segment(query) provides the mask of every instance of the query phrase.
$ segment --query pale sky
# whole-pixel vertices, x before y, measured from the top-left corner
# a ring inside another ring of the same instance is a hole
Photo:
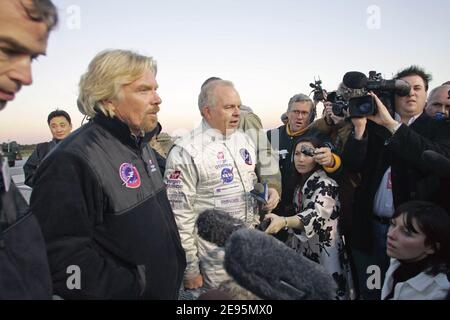
[[[433,75],[432,88],[450,79],[450,33],[449,23],[450,1],[436,0],[423,1],[409,0],[348,0],[332,1],[274,0],[167,0],[163,1],[135,0],[120,1],[116,0],[53,0],[60,12],[60,26],[51,34],[46,57],[41,57],[33,66],[34,84],[30,87],[24,87],[15,99],[0,114],[0,141],[15,140],[22,144],[51,140],[46,121],[48,113],[57,108],[69,111],[75,128],[79,127],[82,117],[76,106],[79,78],[95,54],[105,49],[130,49],[154,57],[158,62],[159,93],[163,101],[159,115],[164,131],[174,134],[193,129],[200,121],[197,103],[200,84],[208,77],[217,76],[234,82],[244,104],[251,106],[260,117],[266,130],[280,125],[280,116],[286,109],[289,98],[298,93],[310,93],[309,83],[319,76],[323,82],[323,87],[329,91],[336,89],[345,72],[377,70],[390,79],[398,70],[413,64],[420,65]]]

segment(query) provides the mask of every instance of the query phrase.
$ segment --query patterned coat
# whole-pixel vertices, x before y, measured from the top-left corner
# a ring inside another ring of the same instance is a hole
[[[291,241],[291,245],[294,249],[310,259],[322,265],[337,283],[336,299],[348,299],[352,285],[349,264],[345,251],[343,239],[340,234],[338,225],[340,210],[340,205],[338,197],[338,184],[332,179],[322,170],[318,170],[310,176],[303,186],[297,186],[294,193],[294,207],[296,214],[302,222],[304,227]]]

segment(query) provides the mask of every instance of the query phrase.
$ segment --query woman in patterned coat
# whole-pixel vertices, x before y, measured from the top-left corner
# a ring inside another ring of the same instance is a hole
[[[289,245],[305,256],[323,266],[337,284],[336,299],[348,299],[351,286],[351,279],[349,265],[346,255],[343,240],[339,232],[338,222],[339,222],[340,205],[338,197],[338,184],[324,172],[315,160],[317,156],[315,149],[322,146],[322,141],[317,137],[308,137],[302,137],[296,141],[292,161],[297,173],[297,185],[293,199],[295,211],[291,217],[281,217],[271,213],[266,215],[265,219],[270,219],[271,223],[265,232],[272,234],[276,233],[283,229],[293,228],[295,235],[289,241]]]

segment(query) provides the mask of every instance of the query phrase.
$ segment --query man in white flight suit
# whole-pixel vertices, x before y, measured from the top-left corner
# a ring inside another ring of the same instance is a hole
[[[255,170],[256,155],[255,146],[251,139],[243,133],[237,130],[239,121],[241,101],[238,93],[231,82],[223,80],[216,80],[209,83],[201,89],[198,102],[199,108],[203,118],[201,125],[186,136],[177,141],[168,155],[164,180],[167,187],[168,197],[174,212],[183,247],[186,253],[187,265],[184,277],[184,288],[194,289],[204,286],[208,288],[217,288],[221,282],[230,278],[223,267],[224,249],[217,246],[199,237],[195,225],[198,215],[206,209],[220,209],[243,221],[250,227],[259,223],[257,207],[250,193],[257,181]],[[270,187],[268,204],[263,209],[269,211],[275,208],[279,200],[278,192]]]

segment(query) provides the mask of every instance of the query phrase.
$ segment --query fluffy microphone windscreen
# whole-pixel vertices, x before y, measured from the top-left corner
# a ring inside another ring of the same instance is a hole
[[[225,251],[225,269],[240,285],[263,299],[288,300],[329,300],[335,297],[335,283],[329,274],[318,264],[306,258],[293,250],[278,240],[258,230],[242,229],[233,233],[227,243]]]
[[[203,212],[199,214],[197,221],[197,228],[199,236],[205,240],[215,244],[220,247],[224,247],[227,240],[228,240],[232,233],[241,228],[245,227],[244,223],[240,220],[236,219],[232,217],[227,213],[220,210],[210,209]]]

